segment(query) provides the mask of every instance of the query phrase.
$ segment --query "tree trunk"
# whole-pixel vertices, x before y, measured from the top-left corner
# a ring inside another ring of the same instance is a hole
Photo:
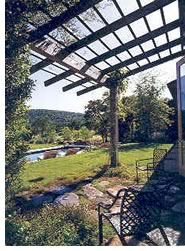
[[[116,84],[112,84],[110,87],[110,144],[111,142],[110,151],[110,157],[111,161],[110,166],[112,167],[116,167],[118,164],[118,124],[117,107],[117,86]]]

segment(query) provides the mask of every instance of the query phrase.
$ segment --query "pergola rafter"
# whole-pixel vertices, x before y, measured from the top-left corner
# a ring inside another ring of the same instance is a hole
[[[52,17],[49,12],[44,12],[51,20],[29,32],[28,36],[34,43],[30,48],[46,57],[33,65],[30,72],[32,74],[40,70],[50,72],[48,68],[51,64],[52,68],[56,62],[67,69],[58,74],[50,73],[54,76],[45,81],[45,86],[49,86],[57,82],[70,79],[71,83],[63,87],[63,92],[78,87],[82,87],[83,89],[77,92],[77,96],[104,86],[107,87],[105,76],[111,72],[124,67],[127,71],[129,76],[136,73],[172,59],[179,55],[183,55],[185,50],[185,20],[185,9],[183,0],[178,0],[179,8],[179,17],[171,21],[166,20],[166,14],[164,8],[170,4],[175,3],[177,0],[155,0],[151,1],[147,4],[142,4],[141,0],[134,0],[138,7],[127,14],[117,0],[109,0],[109,5],[113,5],[117,10],[119,17],[110,22],[104,15],[103,9],[99,8],[99,3],[107,1],[105,0],[97,0],[89,1],[83,0],[70,7],[66,4],[67,10],[63,11],[59,16]],[[80,22],[89,33],[81,38],[64,25],[74,17]],[[51,32],[61,26],[70,36],[74,37],[76,41],[67,46],[57,37],[53,37]],[[91,8],[101,21],[102,25],[94,30],[89,21],[80,16]],[[47,40],[57,44],[62,47],[54,55],[43,48],[42,44]],[[149,20],[149,16],[156,12],[160,13],[162,25],[151,29]],[[123,27],[126,27],[134,39],[123,42],[117,31]],[[140,19],[148,31],[140,35],[136,35],[133,25]],[[110,35],[118,42],[117,46],[113,46],[105,41],[104,38],[109,36]],[[181,36],[171,39],[169,34],[179,29]],[[156,44],[156,38],[165,35],[166,42],[161,44]],[[82,66],[78,67],[71,63],[76,56]],[[142,46],[148,42],[153,43],[153,47],[146,49]],[[136,47],[141,51],[135,55],[131,53]],[[86,87],[85,83],[90,83],[92,80],[96,82],[92,86]],[[82,75],[77,79],[70,77],[77,74]],[[127,53],[128,57],[124,59],[122,56],[123,53]],[[102,53],[99,52],[99,46],[102,47]],[[149,59],[156,56],[154,62]],[[41,45],[37,42],[42,38]],[[145,65],[139,63],[145,60]],[[168,51],[164,58],[162,55]],[[180,46],[182,50],[176,48]]]
[[[66,74],[65,77],[67,76],[67,77],[70,76],[72,74],[77,73],[81,73],[81,71],[68,64],[64,62],[60,62],[62,61],[57,57],[53,55],[51,55],[39,48],[34,45],[31,45],[30,48],[34,51],[41,54],[42,55],[49,58],[48,59],[49,61],[50,59],[52,63],[55,62],[56,62],[64,66],[64,67],[68,67],[70,70],[70,74],[68,75],[68,73],[67,72],[61,73],[63,74],[65,73]],[[85,74],[84,75],[85,77],[91,80],[95,81],[100,84],[101,82],[97,79],[89,76]],[[55,77],[55,80],[57,77],[57,82],[62,79],[58,76]],[[44,82],[48,83],[51,80],[49,79],[46,81]],[[48,86],[51,84],[46,84],[46,86]]]
[[[174,1],[175,0],[156,0],[156,1],[149,4],[142,8],[142,11],[139,9],[135,11],[126,17],[123,17],[103,28],[84,38],[75,43],[60,51],[57,56],[62,60],[66,57],[71,53],[97,40],[98,39],[103,37],[117,30],[122,27],[127,25],[147,15],[170,3]]]
[[[102,0],[93,0],[89,1],[85,0],[81,0],[73,6],[68,9],[62,13],[58,16],[52,18],[52,20],[45,24],[30,32],[29,32],[27,41],[32,43],[40,39],[59,26],[67,22],[78,15],[82,13],[88,9],[92,7],[96,4],[100,2]]]
[[[179,27],[180,23],[179,20],[177,20],[167,25],[157,29],[146,34],[133,40],[110,51],[103,54],[98,57],[92,59],[86,62],[90,66],[100,62],[112,56],[116,55],[137,45],[146,42],[152,38],[154,38],[174,29],[178,27]]]
[[[142,54],[139,55],[131,58],[122,62],[121,63],[111,67],[111,69],[108,68],[108,69],[103,70],[101,74],[103,75],[113,71],[117,70],[126,66],[134,63],[138,61],[146,58],[156,54],[156,50],[154,47],[154,49],[147,51],[144,55]],[[182,43],[183,42],[185,42],[185,38],[179,38],[175,40],[171,42],[170,42],[166,45],[162,45],[157,48],[157,53],[159,53],[165,50]]]
[[[185,51],[182,51],[178,52],[173,55],[167,56],[166,58],[160,59],[147,65],[145,65],[139,68],[137,68],[127,73],[123,76],[123,79],[135,74],[136,74],[145,70],[147,70],[160,64],[167,62],[171,60],[179,57],[184,55],[185,53]],[[107,85],[105,84],[107,83],[101,83],[96,86],[89,87],[85,89],[78,91],[77,94],[79,96],[94,90],[98,88],[100,88]]]

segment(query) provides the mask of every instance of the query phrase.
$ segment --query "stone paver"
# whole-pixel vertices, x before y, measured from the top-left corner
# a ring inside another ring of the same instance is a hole
[[[178,243],[179,238],[181,234],[179,231],[175,231],[173,228],[165,227],[167,228],[163,228],[166,235],[169,241],[171,246],[176,246]],[[162,246],[166,246],[166,244],[163,237],[162,237],[161,233],[159,229],[156,229],[147,234],[157,245]]]
[[[99,197],[103,197],[104,196],[103,192],[100,191],[94,187],[90,184],[88,184],[84,186],[83,189],[85,195],[91,200],[95,199]]]
[[[78,205],[79,203],[79,199],[78,195],[77,195],[74,193],[70,193],[63,195],[56,198],[54,202],[54,204],[59,204],[65,206],[69,206]]]
[[[119,190],[126,188],[125,186],[121,185],[117,185],[113,187],[108,189],[107,190],[108,193],[114,196],[116,196]],[[120,194],[122,195],[125,193],[123,192]]]
[[[138,240],[134,237],[132,236],[129,236],[125,237],[125,240],[128,246],[146,246],[148,245],[144,242]],[[106,240],[105,246],[122,246],[122,244],[118,236],[114,236],[111,238],[107,241]]]
[[[185,213],[185,201],[182,201],[178,203],[172,207],[172,211],[181,213]]]
[[[71,191],[72,189],[73,188],[62,186],[60,187],[54,187],[48,190],[48,192],[53,194],[56,195],[62,195]]]

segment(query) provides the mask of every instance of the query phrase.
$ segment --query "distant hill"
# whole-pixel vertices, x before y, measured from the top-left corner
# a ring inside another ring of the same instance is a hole
[[[82,123],[84,118],[84,114],[80,113],[71,112],[65,111],[52,110],[40,109],[30,109],[28,113],[29,122],[32,123],[36,120],[41,117],[46,117],[46,116],[54,123],[58,125],[65,126],[67,126],[73,122],[79,122],[80,125]]]

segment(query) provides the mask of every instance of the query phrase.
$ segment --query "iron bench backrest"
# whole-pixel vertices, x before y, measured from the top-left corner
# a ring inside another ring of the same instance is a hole
[[[140,236],[150,231],[158,226],[160,219],[161,208],[161,204],[157,197],[158,197],[158,194],[153,192],[148,192],[129,188],[125,192],[122,198],[120,214],[120,223],[121,229],[120,234],[122,237],[131,235]]]
[[[153,167],[159,166],[157,165],[163,160],[167,153],[167,149],[163,149],[155,148],[153,152]]]

